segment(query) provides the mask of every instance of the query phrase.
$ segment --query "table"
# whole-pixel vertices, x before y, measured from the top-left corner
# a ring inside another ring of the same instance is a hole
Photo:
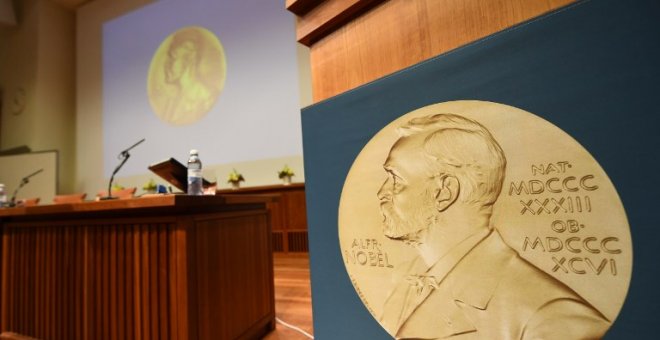
[[[270,220],[265,204],[273,199],[262,196],[203,196],[165,195],[131,199],[29,207],[0,209],[1,250],[0,293],[0,331],[11,331],[43,339],[248,339],[259,338],[274,328],[274,296]]]

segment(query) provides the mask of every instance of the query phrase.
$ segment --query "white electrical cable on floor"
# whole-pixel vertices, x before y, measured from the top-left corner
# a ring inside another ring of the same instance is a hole
[[[299,332],[301,333],[310,339],[314,339],[313,335],[310,334],[300,328],[293,325],[287,323],[276,317],[276,321],[289,328]]]

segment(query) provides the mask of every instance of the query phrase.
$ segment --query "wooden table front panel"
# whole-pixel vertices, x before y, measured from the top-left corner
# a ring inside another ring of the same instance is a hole
[[[12,331],[42,339],[221,339],[254,338],[272,328],[274,314],[272,261],[266,210],[259,212],[239,212],[202,215],[123,219],[106,219],[101,221],[23,222],[5,223],[2,230],[2,265],[0,330]]]
[[[289,185],[273,185],[241,188],[237,190],[221,190],[217,193],[228,196],[253,195],[277,195],[278,199],[267,204],[271,217],[273,236],[273,250],[277,252],[308,252],[307,218],[306,211],[306,204],[305,187],[304,183],[293,183]]]

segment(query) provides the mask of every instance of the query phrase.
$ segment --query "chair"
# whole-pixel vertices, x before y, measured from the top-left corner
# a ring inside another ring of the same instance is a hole
[[[60,195],[56,195],[53,199],[53,203],[55,204],[76,203],[83,202],[86,196],[86,193],[75,193],[77,194]]]
[[[17,206],[21,206],[26,207],[35,206],[39,204],[40,198],[38,197],[36,198],[31,198],[19,199],[16,204]]]
[[[112,197],[115,197],[119,199],[128,199],[133,198],[137,188],[135,187],[129,187],[131,188],[126,188],[118,190],[112,190]],[[99,200],[103,197],[107,197],[107,191],[99,191],[96,196],[96,200]]]

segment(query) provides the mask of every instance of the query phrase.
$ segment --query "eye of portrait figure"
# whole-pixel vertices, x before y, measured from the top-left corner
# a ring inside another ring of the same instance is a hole
[[[621,305],[606,307],[607,314],[600,309],[609,292],[603,291],[600,298],[585,298],[582,293],[591,291],[575,283],[585,279],[623,286],[629,282],[629,276],[621,276],[617,270],[605,271],[616,259],[593,257],[608,252],[607,245],[598,250],[591,246],[598,238],[621,245],[630,232],[617,223],[612,227],[619,236],[612,238],[579,234],[593,231],[578,228],[563,240],[556,219],[573,217],[555,185],[559,180],[548,176],[552,196],[535,198],[545,207],[534,209],[534,215],[515,206],[535,201],[518,198],[516,193],[525,194],[523,190],[507,190],[513,185],[522,186],[516,181],[505,182],[510,165],[506,161],[509,152],[515,160],[510,179],[526,172],[518,168],[525,158],[516,154],[516,139],[534,138],[534,133],[524,137],[502,134],[511,137],[505,150],[487,128],[476,120],[457,114],[426,109],[427,114],[418,114],[395,125],[396,136],[378,135],[364,148],[348,174],[340,204],[340,244],[349,276],[358,294],[377,321],[396,339],[601,339],[613,322],[612,316]],[[604,184],[594,185],[596,176],[587,171],[583,187],[595,202],[596,193]],[[577,167],[587,168],[578,157],[564,163],[564,171],[581,171]],[[375,155],[384,155],[379,170],[385,180],[376,186],[371,184],[376,177]],[[585,222],[590,218],[602,219],[591,210],[572,213]],[[533,244],[529,235],[537,232],[549,234]],[[362,216],[373,209],[377,211],[378,219]],[[595,169],[600,167],[589,159],[583,163]],[[618,256],[624,251],[609,247],[610,253]],[[536,215],[547,213],[566,213],[557,217]],[[539,171],[534,171],[534,181],[541,183]],[[493,105],[468,102],[467,107]],[[564,275],[567,283],[549,274]],[[559,249],[556,242],[566,242],[564,249]],[[519,153],[534,154],[532,147]],[[576,256],[561,260],[559,256],[565,254]],[[618,258],[619,263],[628,263],[629,259]],[[557,176],[549,170],[541,175]],[[523,255],[536,259],[534,264]],[[523,247],[508,244],[512,240]],[[579,240],[584,249],[576,249]],[[495,206],[500,210],[494,219]],[[586,155],[581,148],[575,153]],[[369,197],[366,187],[373,188]]]
[[[187,27],[174,32],[163,41],[153,57],[149,72],[148,91],[151,106],[155,113],[161,120],[174,125],[183,125],[195,122],[202,118],[213,106],[223,88],[226,75],[226,63],[223,48],[216,36],[211,32],[201,27]]]

